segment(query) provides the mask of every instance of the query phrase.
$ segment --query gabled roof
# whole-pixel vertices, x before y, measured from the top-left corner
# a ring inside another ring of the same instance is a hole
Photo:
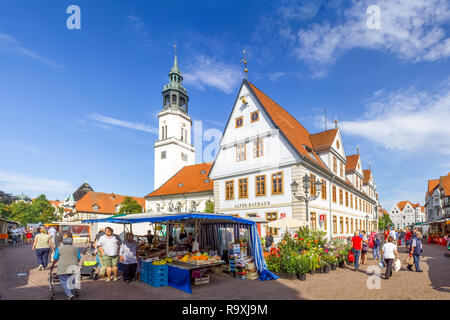
[[[350,173],[356,170],[357,165],[360,158],[360,155],[358,154],[354,154],[356,155],[350,155],[346,157],[347,162],[346,169],[346,173]]]
[[[307,151],[304,146],[308,147],[311,151],[314,149],[310,139],[309,138],[311,134],[290,114],[259,89],[257,88],[251,83],[244,79],[244,83],[248,83],[250,89],[259,101],[261,106],[269,116],[275,125],[281,132],[296,151],[302,156],[311,160],[324,168],[327,168],[318,155]]]
[[[398,207],[400,211],[404,211],[403,210],[407,204],[408,202],[411,206],[411,207],[415,208],[414,204],[413,204],[409,201],[402,201],[398,203],[397,206]]]
[[[440,179],[431,179],[433,180],[428,180],[428,194],[431,195],[431,194],[435,188],[439,185],[440,181]]]
[[[371,170],[367,169],[368,170],[363,170],[363,173],[364,177],[363,182],[364,184],[368,184],[370,180],[371,172]]]
[[[79,212],[99,213],[104,214],[114,214],[116,211],[116,206],[120,204],[125,200],[126,196],[122,195],[118,195],[113,193],[105,193],[99,192],[89,191],[79,200],[77,202],[75,206],[76,211]],[[130,197],[139,203],[144,210],[145,207],[145,199],[141,197]],[[98,210],[96,211],[92,208],[96,205],[98,206]]]
[[[332,129],[314,134],[309,136],[309,138],[311,142],[313,147],[315,151],[327,150],[330,148],[337,134],[338,130],[337,128],[333,129]]]
[[[440,177],[439,184],[442,189],[445,196],[450,196],[450,172],[449,175]]]
[[[73,197],[75,201],[77,201],[83,197],[86,193],[90,191],[94,191],[91,186],[87,183],[83,183],[73,194]]]
[[[159,188],[146,196],[145,198],[150,198],[152,197],[194,193],[203,192],[213,192],[214,187],[213,180],[208,177],[212,166],[212,162],[208,163],[203,163],[194,165],[186,166],[181,169],[165,183]]]

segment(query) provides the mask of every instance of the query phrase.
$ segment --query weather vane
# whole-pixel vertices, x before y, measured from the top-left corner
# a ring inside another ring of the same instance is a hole
[[[247,72],[248,74],[247,64],[246,49],[244,49],[243,52],[243,59],[240,61],[244,63],[244,69],[245,75],[245,79],[247,79]]]

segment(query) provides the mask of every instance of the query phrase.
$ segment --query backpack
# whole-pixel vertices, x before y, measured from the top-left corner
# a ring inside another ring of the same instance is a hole
[[[378,247],[381,245],[381,241],[380,241],[379,237],[376,237],[376,238],[374,242],[375,246]]]

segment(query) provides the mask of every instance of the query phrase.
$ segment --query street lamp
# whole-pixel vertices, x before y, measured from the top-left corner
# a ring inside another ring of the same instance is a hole
[[[365,217],[366,221],[366,229],[368,229],[368,222],[369,216],[367,213]],[[366,231],[367,233],[367,230]]]
[[[298,200],[305,202],[306,206],[306,221],[309,222],[309,202],[314,200],[318,198],[320,194],[321,189],[320,188],[322,184],[318,179],[313,182],[316,190],[315,195],[309,195],[310,191],[311,181],[311,177],[307,174],[304,175],[302,179],[304,194],[305,195],[297,195],[298,189],[299,184],[294,180],[291,184],[291,189],[294,197]]]

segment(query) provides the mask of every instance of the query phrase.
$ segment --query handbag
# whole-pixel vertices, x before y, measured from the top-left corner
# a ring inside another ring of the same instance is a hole
[[[348,256],[348,260],[349,262],[353,262],[354,260],[354,255],[352,251],[349,251]]]
[[[397,272],[401,269],[401,263],[399,259],[396,259],[394,262],[394,271]]]
[[[408,256],[405,260],[404,263],[408,265],[413,265],[414,263],[414,258],[412,256]]]

